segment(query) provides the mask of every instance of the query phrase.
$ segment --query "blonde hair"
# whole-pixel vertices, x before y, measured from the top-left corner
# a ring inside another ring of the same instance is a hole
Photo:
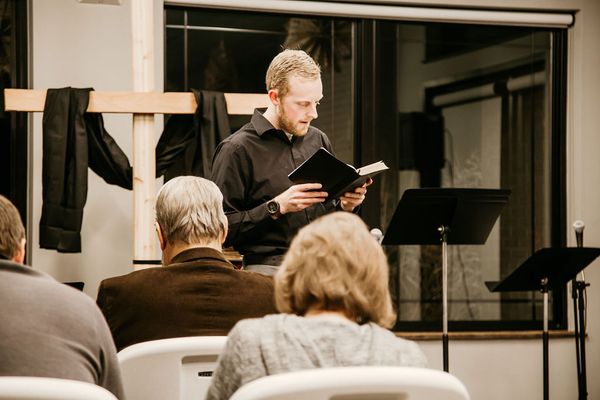
[[[307,53],[301,50],[294,50],[286,49],[277,55],[271,62],[266,73],[266,90],[277,89],[279,96],[283,97],[288,93],[289,87],[289,79],[292,75],[307,79],[314,80],[320,78],[320,67]]]
[[[223,210],[223,197],[218,187],[213,182],[203,178],[194,176],[179,176],[168,181],[159,191],[156,202],[156,219],[161,228],[167,242],[171,244],[178,242],[183,242],[187,244],[196,243],[205,243],[216,240],[221,240],[227,230],[227,219]]]
[[[22,241],[25,237],[25,230],[19,213],[16,207],[4,196],[0,195],[0,254],[3,258],[12,259],[20,250]]]
[[[336,212],[320,218],[301,229],[293,240],[281,266],[275,277],[275,298],[277,309],[281,312],[303,315],[310,309],[341,311],[359,323],[374,322],[385,327],[391,327],[396,319],[388,289],[389,271],[386,257],[381,247],[371,235],[363,221],[358,216],[345,212]]]

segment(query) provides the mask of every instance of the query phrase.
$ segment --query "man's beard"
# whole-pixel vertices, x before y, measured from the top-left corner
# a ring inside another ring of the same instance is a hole
[[[286,117],[283,105],[278,108],[278,124],[280,128],[285,132],[293,135],[294,136],[304,136],[308,131],[310,124],[306,124],[304,129],[300,130]]]

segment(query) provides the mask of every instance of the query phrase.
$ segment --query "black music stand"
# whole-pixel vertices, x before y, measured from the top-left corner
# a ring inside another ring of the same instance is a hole
[[[442,283],[443,329],[442,335],[443,349],[443,363],[444,371],[449,372],[448,347],[448,321],[447,244],[484,244],[501,211],[507,202],[511,190],[493,189],[435,188],[422,188],[420,189],[409,189],[405,191],[397,207],[383,239],[382,245],[402,245],[417,244],[422,245],[442,243]]]
[[[564,287],[568,281],[574,279],[576,275],[600,255],[600,248],[582,248],[545,248],[538,250],[508,276],[499,282],[485,282],[489,290],[493,292],[516,291],[529,291],[540,290],[543,294],[543,380],[544,400],[549,400],[549,386],[548,329],[548,290]]]

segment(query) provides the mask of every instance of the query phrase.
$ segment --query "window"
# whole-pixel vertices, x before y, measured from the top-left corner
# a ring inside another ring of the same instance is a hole
[[[264,74],[271,59],[283,47],[303,48],[319,62],[323,71],[324,96],[315,125],[327,133],[338,156],[351,164],[360,165],[383,159],[392,169],[378,176],[360,213],[367,224],[385,231],[402,193],[408,188],[437,187],[511,188],[510,200],[484,246],[449,246],[449,316],[451,329],[529,329],[541,327],[541,295],[534,293],[490,294],[483,281],[502,279],[539,248],[564,245],[564,100],[565,30],[554,29],[324,17],[166,6],[166,91],[180,91],[192,88],[230,92],[264,92]],[[441,328],[441,250],[439,246],[385,246],[390,262],[390,285],[398,312],[397,330],[425,330]],[[551,327],[565,327],[566,318],[564,290],[552,294]],[[248,116],[231,120],[234,128],[246,123]]]

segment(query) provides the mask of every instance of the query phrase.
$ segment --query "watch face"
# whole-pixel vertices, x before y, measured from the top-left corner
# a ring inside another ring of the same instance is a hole
[[[279,210],[279,205],[276,201],[270,200],[272,201],[267,202],[267,209],[269,213],[274,214],[278,212]]]

